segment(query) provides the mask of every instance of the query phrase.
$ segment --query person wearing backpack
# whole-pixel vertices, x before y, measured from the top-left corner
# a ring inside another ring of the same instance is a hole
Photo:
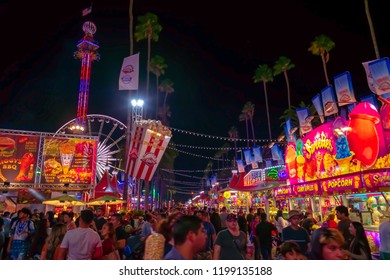
[[[35,232],[35,228],[34,223],[30,220],[31,212],[28,208],[22,208],[19,213],[18,217],[19,219],[13,223],[10,232],[10,240],[8,246],[7,251],[11,260],[22,260],[27,258],[27,253],[31,245],[31,239]]]

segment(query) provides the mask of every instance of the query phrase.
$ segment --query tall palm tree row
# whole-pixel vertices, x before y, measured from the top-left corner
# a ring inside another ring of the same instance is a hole
[[[322,34],[320,35],[315,37],[314,41],[312,41],[310,46],[308,50],[309,51],[314,55],[316,55],[321,56],[323,67],[324,72],[327,85],[331,85],[330,84],[328,76],[326,64],[328,63],[329,59],[329,52],[335,47],[335,43],[327,36]]]
[[[250,102],[245,103],[243,108],[242,111],[243,114],[247,115],[247,119],[249,119],[251,126],[252,134],[253,146],[255,143],[255,135],[253,122],[253,118],[254,114],[255,106],[252,102],[248,101]],[[249,140],[248,138],[248,142],[249,144]]]
[[[291,102],[290,98],[291,94],[290,91],[290,87],[289,80],[287,72],[295,67],[295,66],[291,61],[290,59],[284,56],[280,56],[276,62],[273,68],[273,73],[274,77],[282,73],[283,73],[286,83],[287,89],[288,103],[288,107],[290,110],[291,106]]]
[[[263,86],[265,97],[266,106],[267,118],[268,125],[269,139],[272,140],[271,128],[270,121],[269,110],[267,94],[267,83],[273,81],[273,75],[272,70],[267,64],[263,64],[258,66],[253,77],[254,83],[263,82]]]
[[[150,65],[150,69],[152,73],[156,76],[156,101],[155,99],[156,105],[155,117],[157,120],[157,116],[159,111],[159,78],[160,76],[165,74],[165,69],[169,66],[165,63],[165,59],[161,56],[159,55],[155,55],[151,60]]]
[[[142,40],[147,40],[147,69],[146,92],[146,101],[149,102],[149,75],[150,71],[151,51],[151,41],[157,42],[159,39],[159,34],[162,30],[162,26],[158,22],[158,16],[149,12],[144,15],[138,17],[138,23],[135,29],[135,40],[138,42]],[[145,115],[148,116],[147,112],[146,110]]]

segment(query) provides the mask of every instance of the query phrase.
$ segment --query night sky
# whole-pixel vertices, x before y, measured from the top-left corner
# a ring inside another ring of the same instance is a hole
[[[134,0],[134,26],[138,16],[150,12],[157,14],[163,28],[158,43],[152,42],[152,57],[157,54],[164,57],[168,67],[164,76],[159,80],[170,79],[174,82],[175,92],[167,99],[172,112],[169,126],[187,131],[226,137],[231,126],[239,127],[240,138],[245,138],[245,124],[237,119],[245,103],[251,100],[255,105],[254,125],[257,139],[267,139],[268,134],[263,87],[261,83],[255,84],[252,79],[255,70],[259,64],[268,64],[271,68],[280,55],[288,56],[296,66],[289,72],[292,106],[302,101],[309,105],[313,96],[326,86],[320,57],[312,55],[308,49],[315,36],[325,34],[335,42],[336,46],[330,53],[328,72],[330,78],[344,71],[350,71],[357,98],[370,94],[361,62],[376,59],[362,0],[317,0],[281,0],[269,1],[247,0],[239,2],[218,1]],[[0,67],[0,128],[53,132],[76,116],[80,66],[80,61],[73,58],[77,41],[83,37],[81,10],[89,6],[90,1],[28,1],[0,0],[0,33],[2,37]],[[118,77],[123,58],[129,55],[129,29],[128,0],[99,0],[93,2],[93,11],[89,18],[98,26],[95,38],[100,44],[101,61],[93,63],[88,113],[93,114],[105,114],[126,123],[127,92],[118,90]],[[275,139],[281,132],[279,117],[287,107],[287,93],[284,79],[280,74],[268,87],[272,132]],[[390,41],[385,1],[371,0],[370,6],[381,57],[388,57],[390,53]],[[198,146],[221,147],[224,141],[174,133],[173,140],[177,144]],[[180,154],[175,169],[203,169],[209,160],[184,155]],[[146,41],[135,42],[134,51],[140,52],[141,68],[140,95],[146,88]],[[192,153],[213,157],[214,151],[182,149]],[[151,75],[150,94],[154,97],[155,77]]]

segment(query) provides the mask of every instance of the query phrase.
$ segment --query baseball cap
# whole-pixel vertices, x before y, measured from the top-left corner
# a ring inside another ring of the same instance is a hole
[[[237,218],[235,214],[228,214],[227,217],[227,221],[237,221]]]

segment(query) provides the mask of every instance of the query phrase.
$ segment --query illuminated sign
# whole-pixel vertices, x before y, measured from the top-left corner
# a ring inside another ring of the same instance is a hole
[[[318,183],[314,182],[311,182],[313,183],[294,185],[293,187],[293,191],[294,195],[300,196],[313,195],[319,195],[319,187]]]
[[[262,177],[262,170],[260,169],[254,169],[256,170],[252,170],[247,174],[245,175],[244,180],[244,186],[251,186],[259,184],[262,182],[263,182]]]
[[[291,186],[282,186],[274,188],[274,197],[277,199],[283,199],[287,197],[291,196],[292,193]]]
[[[338,192],[353,191],[357,189],[361,186],[360,182],[360,178],[359,174],[354,176],[349,176],[339,177],[334,179],[330,179],[321,181],[321,187],[324,192],[328,192],[329,193],[334,192]]]
[[[372,172],[363,174],[363,183],[366,188],[381,187],[385,187],[390,186],[390,173],[389,171],[386,171],[382,172]]]

